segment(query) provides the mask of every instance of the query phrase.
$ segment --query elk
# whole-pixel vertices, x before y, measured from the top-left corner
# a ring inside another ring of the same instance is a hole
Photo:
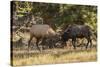
[[[30,43],[34,36],[37,40],[36,43],[36,45],[38,50],[40,51],[39,44],[40,40],[42,40],[42,41],[46,39],[46,38],[50,38],[56,36],[56,33],[49,25],[45,24],[36,24],[32,26],[30,30],[30,38],[28,42],[28,50],[30,46]]]
[[[76,43],[75,45],[76,39],[77,38],[86,38],[88,42],[87,41],[86,48],[87,49],[89,42],[90,44],[90,48],[92,46],[92,42],[91,38],[92,32],[90,27],[86,25],[82,25],[72,24],[74,25],[69,25],[62,35],[61,36],[61,41],[62,39],[64,46],[66,44],[66,40],[67,41],[70,39],[72,39],[72,44],[75,50],[76,48]]]

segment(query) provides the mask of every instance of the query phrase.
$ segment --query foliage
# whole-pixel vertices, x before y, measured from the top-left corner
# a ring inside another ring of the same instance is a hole
[[[13,1],[13,12],[16,12],[18,18],[26,16],[28,13],[31,17],[33,14],[35,17],[39,17],[43,19],[43,23],[45,24],[49,24],[50,25],[54,28],[62,27],[66,27],[66,25],[75,23],[76,24],[86,24],[90,26],[94,31],[96,31],[97,25],[96,26],[97,20],[97,6],[87,5],[78,5],[66,4],[62,4],[46,3],[35,2],[19,1]]]

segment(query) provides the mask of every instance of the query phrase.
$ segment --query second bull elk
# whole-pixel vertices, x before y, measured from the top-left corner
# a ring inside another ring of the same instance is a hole
[[[38,50],[40,50],[39,45],[39,41],[44,39],[47,38],[52,37],[56,35],[56,33],[49,25],[45,24],[36,24],[32,26],[30,30],[30,38],[28,42],[28,49],[30,47],[30,43],[34,36],[37,40],[36,43],[36,45]]]
[[[75,45],[76,39],[77,38],[86,38],[88,42],[87,41],[86,47],[87,49],[89,42],[90,44],[90,48],[92,46],[92,42],[91,38],[92,32],[90,27],[86,25],[82,25],[72,24],[74,25],[69,25],[68,27],[64,32],[61,37],[61,39],[63,42],[63,44],[67,43],[65,42],[69,40],[67,39],[72,39],[72,44],[75,50],[76,48],[76,43]]]

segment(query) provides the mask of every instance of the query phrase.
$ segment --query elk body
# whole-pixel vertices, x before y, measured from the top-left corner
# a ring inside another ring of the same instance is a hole
[[[30,38],[28,42],[28,49],[30,47],[30,43],[34,36],[37,40],[36,43],[36,45],[38,50],[40,50],[39,46],[39,42],[40,40],[44,40],[44,39],[52,37],[56,35],[55,31],[48,25],[46,24],[35,24],[37,25],[33,25],[30,30]]]

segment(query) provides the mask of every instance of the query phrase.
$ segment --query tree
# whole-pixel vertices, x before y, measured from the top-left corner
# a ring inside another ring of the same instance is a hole
[[[23,21],[28,18],[29,18],[30,22],[32,18],[32,15],[36,18],[38,19],[41,18],[44,20],[40,23],[41,25],[43,21],[43,24],[49,24],[52,28],[57,29],[59,27],[65,27],[69,24],[85,24],[89,25],[94,31],[97,27],[97,23],[96,25],[97,19],[97,6],[85,5],[78,5],[66,4],[62,4],[46,3],[35,2],[19,1],[14,1],[13,4],[13,13],[16,13],[17,14],[16,18],[17,16],[19,21],[20,19]],[[25,19],[22,20],[22,18],[23,18]]]

